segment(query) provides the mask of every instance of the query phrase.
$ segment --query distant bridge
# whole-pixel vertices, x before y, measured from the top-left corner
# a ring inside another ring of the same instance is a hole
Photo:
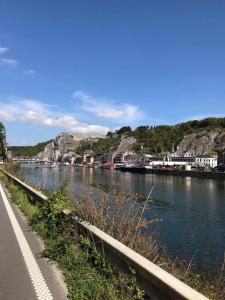
[[[23,163],[52,163],[52,161],[48,161],[43,159],[31,158],[25,158],[16,157],[12,158],[13,163],[14,162]]]

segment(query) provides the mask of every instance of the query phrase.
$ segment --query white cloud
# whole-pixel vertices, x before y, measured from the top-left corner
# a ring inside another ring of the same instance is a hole
[[[116,103],[115,101],[111,101],[104,99],[96,98],[91,96],[87,93],[84,91],[75,91],[73,94],[73,98],[74,98],[79,101],[81,105],[81,109],[82,109],[93,114],[97,117],[99,118],[108,119],[116,121],[122,121],[124,122],[135,121],[139,119],[143,116],[143,114],[138,107],[138,106],[125,103]]]
[[[18,65],[18,61],[13,59],[3,58],[1,59],[1,63],[6,65],[13,66],[17,66]]]
[[[33,70],[32,69],[24,71],[25,74],[34,75],[36,72]]]
[[[0,115],[0,121],[13,121],[44,126],[47,127],[58,127],[61,129],[65,129],[68,131],[76,133],[88,135],[101,136],[105,134],[110,130],[108,127],[97,125],[88,124],[80,121],[75,117],[73,115],[60,113],[57,111],[55,106],[51,106],[36,100],[30,99],[22,99],[5,102],[0,102],[0,108],[1,106]]]
[[[9,52],[9,48],[5,47],[4,47],[0,45],[0,54],[3,54],[7,52],[8,50]]]

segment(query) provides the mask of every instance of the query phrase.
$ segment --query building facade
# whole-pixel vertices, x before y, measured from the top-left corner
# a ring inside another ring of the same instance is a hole
[[[200,156],[196,156],[195,163],[196,161],[196,164],[202,167],[204,167],[208,166],[212,168],[215,168],[217,165],[217,157],[215,157],[208,155],[198,155]]]

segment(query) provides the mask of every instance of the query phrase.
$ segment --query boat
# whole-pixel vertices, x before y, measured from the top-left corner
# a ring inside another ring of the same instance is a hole
[[[152,165],[145,165],[144,168],[148,170],[153,169]]]
[[[147,172],[147,168],[146,170],[145,167],[133,164],[125,164],[121,167],[121,171],[127,172],[126,171],[137,173],[145,173]]]
[[[120,168],[124,165],[121,163],[114,163],[114,169],[122,169]]]
[[[54,162],[50,165],[50,168],[54,168],[58,167],[58,163]]]
[[[75,166],[80,167],[84,167],[84,165],[82,164],[75,164]]]

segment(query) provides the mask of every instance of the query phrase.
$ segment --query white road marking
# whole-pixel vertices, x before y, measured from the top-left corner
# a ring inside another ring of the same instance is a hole
[[[10,220],[15,234],[22,254],[33,286],[38,300],[50,300],[54,299],[47,285],[38,265],[30,248],[28,243],[18,222],[13,211],[5,194],[1,184],[0,185],[0,192]]]

